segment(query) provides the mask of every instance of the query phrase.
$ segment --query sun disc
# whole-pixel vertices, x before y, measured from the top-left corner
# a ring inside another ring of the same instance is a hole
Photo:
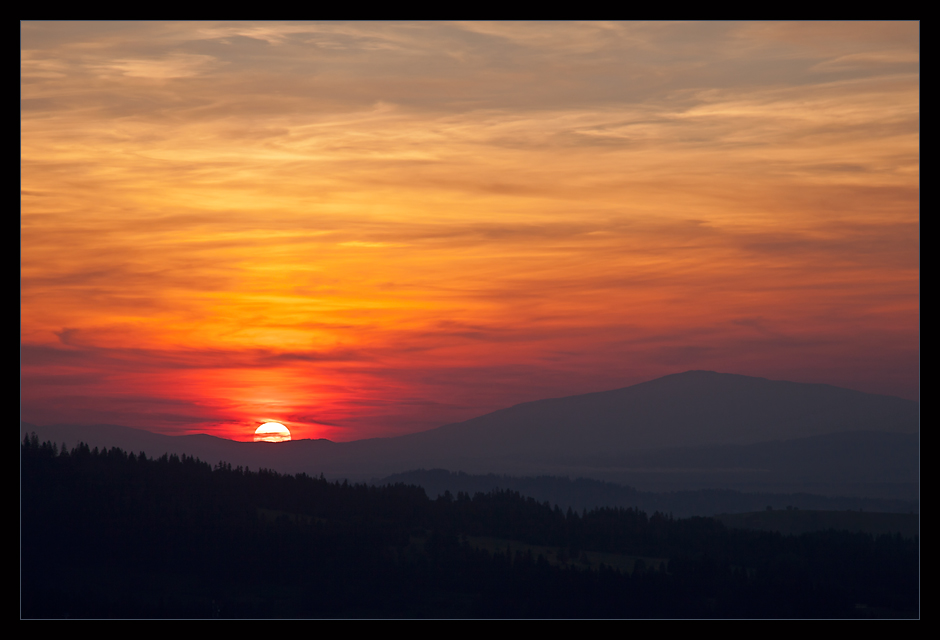
[[[291,435],[288,429],[282,424],[274,422],[268,422],[258,427],[254,434],[254,442],[282,442],[291,440]]]

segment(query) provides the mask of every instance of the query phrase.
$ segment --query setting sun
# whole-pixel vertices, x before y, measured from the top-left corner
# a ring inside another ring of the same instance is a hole
[[[254,442],[282,442],[291,440],[291,435],[289,430],[282,424],[274,422],[268,422],[258,427],[254,434]]]

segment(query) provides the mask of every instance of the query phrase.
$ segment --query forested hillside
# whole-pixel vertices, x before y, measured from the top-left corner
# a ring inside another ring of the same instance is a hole
[[[21,617],[871,617],[915,617],[919,615],[919,540],[834,531],[796,536],[757,531],[730,530],[712,518],[679,519],[628,509],[563,510],[510,491],[442,496],[430,501],[421,488],[400,484],[381,487],[332,483],[320,478],[212,465],[186,456],[154,458],[115,449],[101,451],[81,446],[68,451],[28,437],[21,446]],[[627,566],[617,558],[633,558]]]

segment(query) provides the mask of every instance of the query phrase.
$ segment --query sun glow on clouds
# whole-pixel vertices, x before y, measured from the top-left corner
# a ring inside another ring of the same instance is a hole
[[[22,23],[22,414],[28,422],[112,422],[167,432],[207,432],[245,440],[263,415],[284,420],[297,437],[359,438],[425,429],[525,400],[612,388],[685,369],[700,368],[834,384],[916,398],[918,378],[919,43],[916,23],[718,24],[440,24]]]

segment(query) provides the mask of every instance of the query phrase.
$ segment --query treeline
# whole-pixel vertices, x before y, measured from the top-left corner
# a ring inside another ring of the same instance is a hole
[[[487,493],[497,488],[516,491],[539,500],[579,510],[608,506],[621,506],[651,512],[671,513],[679,517],[710,516],[726,513],[744,513],[762,510],[769,506],[773,509],[793,508],[825,511],[858,510],[892,513],[919,513],[919,502],[911,500],[825,496],[806,493],[771,493],[743,492],[726,489],[707,489],[657,492],[641,491],[629,486],[594,479],[547,476],[528,477],[490,474],[477,475],[438,469],[421,469],[391,475],[383,479],[374,479],[371,484],[406,483],[423,487],[432,499],[448,491],[455,494],[461,490],[472,495],[478,492]]]
[[[70,451],[27,437],[21,447],[21,616],[29,618],[68,617],[778,617],[918,616],[919,541],[834,531],[796,536],[728,529],[712,518],[681,519],[629,509],[566,510],[508,491],[443,496],[429,501],[422,488],[401,484],[378,486],[330,482],[325,479],[209,464],[187,456],[153,458],[116,449],[100,450],[81,445]],[[607,566],[584,568],[576,563],[559,564],[557,558],[582,558],[587,551],[668,560],[626,573]],[[488,551],[473,542],[481,537],[513,541],[506,550]],[[555,549],[554,561],[530,550],[533,545]]]

